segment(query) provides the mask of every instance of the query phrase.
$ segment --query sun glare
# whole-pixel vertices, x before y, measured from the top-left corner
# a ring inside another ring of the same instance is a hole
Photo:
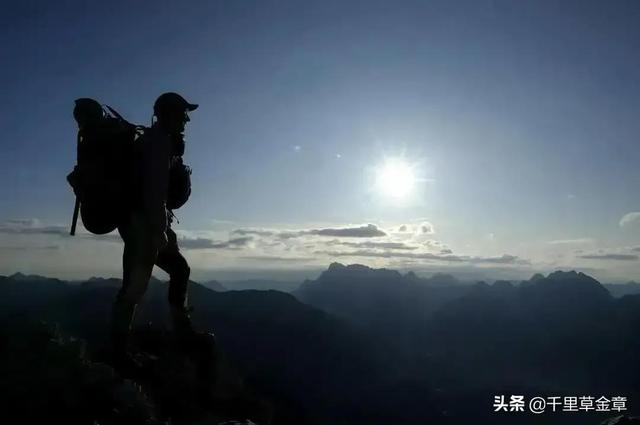
[[[377,189],[382,195],[396,199],[403,199],[408,197],[413,190],[416,179],[413,168],[410,164],[403,160],[399,159],[388,159],[378,167],[376,174],[376,185]]]

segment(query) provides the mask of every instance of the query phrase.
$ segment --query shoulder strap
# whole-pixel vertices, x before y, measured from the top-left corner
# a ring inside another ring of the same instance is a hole
[[[110,113],[111,113],[117,118],[121,120],[126,122],[126,120],[114,109],[108,105],[105,104],[104,106],[108,109]]]

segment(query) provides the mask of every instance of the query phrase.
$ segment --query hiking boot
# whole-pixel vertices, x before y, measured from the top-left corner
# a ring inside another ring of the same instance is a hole
[[[177,306],[171,306],[171,316],[173,324],[173,330],[176,335],[180,337],[188,337],[196,335],[197,333],[193,328],[191,320],[190,314],[193,310],[193,307]]]

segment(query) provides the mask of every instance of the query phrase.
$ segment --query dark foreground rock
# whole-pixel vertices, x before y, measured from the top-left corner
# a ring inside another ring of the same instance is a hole
[[[600,423],[600,425],[640,425],[640,417],[629,417],[625,415],[617,416],[616,417],[610,418]]]
[[[268,424],[271,416],[269,404],[249,392],[223,359],[216,358],[216,354],[196,345],[189,347],[178,345],[171,335],[165,332],[146,329],[137,334],[136,356],[143,365],[142,374],[131,379],[124,378],[107,363],[89,355],[85,341],[62,336],[55,326],[34,322],[5,324],[0,331],[0,396],[5,407],[0,412],[0,423],[53,423],[105,425],[116,424],[219,424],[226,423],[249,424]],[[211,355],[219,367],[211,368],[206,357]]]

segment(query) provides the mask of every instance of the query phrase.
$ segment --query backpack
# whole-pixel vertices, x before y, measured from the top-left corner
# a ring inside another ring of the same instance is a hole
[[[134,164],[134,142],[144,128],[130,123],[108,105],[104,107],[92,98],[76,99],[73,114],[78,125],[77,144],[77,164],[67,178],[76,196],[76,202],[71,231],[71,235],[75,234],[75,227],[79,213],[85,228],[92,233],[102,235],[115,230],[129,211],[135,183],[133,178]]]

